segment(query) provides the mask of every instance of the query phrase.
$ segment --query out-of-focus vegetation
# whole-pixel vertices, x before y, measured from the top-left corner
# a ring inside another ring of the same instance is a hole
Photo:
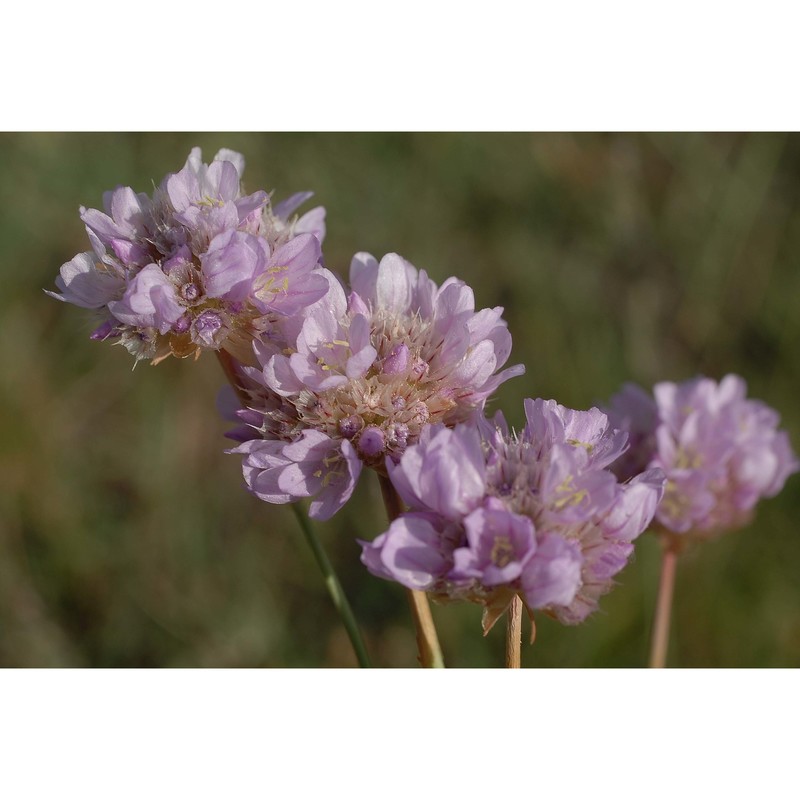
[[[277,198],[309,188],[328,209],[327,264],[346,273],[352,253],[397,251],[441,281],[453,273],[473,286],[479,307],[503,304],[515,343],[511,363],[525,362],[528,374],[505,385],[494,403],[519,427],[524,396],[542,396],[579,409],[603,401],[627,379],[643,384],[737,371],[747,379],[752,394],[779,409],[796,447],[800,447],[800,137],[783,135],[146,134],[142,135],[4,134],[0,141],[0,666],[346,666],[354,664],[348,643],[289,509],[261,503],[243,491],[239,457],[224,455],[223,425],[214,406],[222,375],[214,358],[137,366],[122,348],[89,341],[90,313],[45,297],[61,264],[88,247],[78,206],[101,207],[103,191],[122,183],[146,192],[168,172],[180,169],[191,146],[200,145],[209,159],[223,145],[246,155],[245,187],[275,189]],[[687,552],[679,566],[670,663],[686,666],[790,666],[800,664],[800,479],[793,477],[781,495],[762,504],[753,525]],[[537,643],[522,652],[528,666],[637,666],[645,663],[658,576],[659,544],[647,534],[600,612],[575,629],[539,619]],[[316,525],[345,584],[377,665],[414,666],[414,639],[403,590],[365,573],[354,538],[371,538],[385,527],[374,476],[367,475],[350,504],[330,522]],[[433,607],[450,666],[500,666],[504,658],[502,625],[482,638],[478,606]]]

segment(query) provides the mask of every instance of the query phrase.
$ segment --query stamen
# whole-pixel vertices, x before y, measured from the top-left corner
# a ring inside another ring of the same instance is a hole
[[[594,445],[590,443],[583,442],[579,440],[573,439],[567,439],[565,443],[575,446],[583,447],[587,452],[590,455],[594,449]]]
[[[499,567],[504,567],[514,560],[514,550],[511,542],[509,536],[497,536],[494,541],[490,555],[491,560],[493,564]]]

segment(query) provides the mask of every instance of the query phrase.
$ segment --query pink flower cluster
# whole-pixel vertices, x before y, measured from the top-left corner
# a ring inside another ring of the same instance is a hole
[[[541,608],[564,623],[578,623],[596,608],[598,598],[612,587],[613,577],[625,566],[633,550],[633,541],[648,527],[663,493],[664,475],[660,469],[648,470],[621,484],[607,467],[625,450],[627,435],[610,427],[606,416],[596,409],[576,412],[551,401],[527,400],[525,404],[527,423],[519,437],[511,432],[499,412],[492,422],[482,420],[479,425],[458,425],[453,431],[440,425],[427,428],[417,445],[408,449],[398,464],[388,463],[391,481],[410,509],[373,542],[363,542],[362,560],[373,574],[428,592],[443,601],[468,600],[485,606],[485,629],[491,626],[517,593],[530,611]]]
[[[679,384],[668,382],[656,384],[652,396],[631,383],[611,399],[609,414],[615,424],[629,431],[633,439],[631,451],[626,460],[617,463],[618,473],[624,477],[632,470],[647,465],[663,469],[667,478],[664,498],[656,513],[656,519],[663,528],[677,534],[712,535],[739,527],[748,522],[759,499],[776,495],[782,488],[787,478],[800,466],[792,450],[787,433],[778,429],[779,415],[761,401],[747,399],[745,381],[736,375],[728,375],[718,383],[702,376]]]
[[[151,197],[124,186],[104,194],[104,211],[80,208],[92,249],[63,264],[55,284],[61,293],[47,292],[54,298],[96,311],[100,320],[91,338],[122,343],[138,360],[199,355],[202,350],[224,348],[244,362],[252,361],[252,342],[278,319],[294,314],[324,294],[328,284],[320,274],[321,243],[325,233],[324,209],[318,207],[298,219],[290,216],[312,194],[300,193],[273,207],[266,191],[242,194],[243,156],[230,150],[220,150],[210,165],[203,163],[200,148],[193,149],[181,171],[167,176]]]
[[[233,451],[244,455],[246,484],[260,498],[277,504],[311,496],[310,516],[327,520],[351,495],[363,465],[385,472],[385,464],[399,459],[432,423],[451,425],[471,419],[501,382],[524,371],[518,366],[499,371],[510,355],[511,339],[499,308],[476,311],[472,290],[453,277],[439,287],[424,273],[393,253],[378,261],[363,252],[352,259],[349,293],[332,273],[326,273],[330,287],[325,297],[307,309],[303,318],[274,331],[255,346],[261,369],[245,368],[248,408],[240,417],[250,425],[250,431],[239,429],[235,436],[248,439]]]

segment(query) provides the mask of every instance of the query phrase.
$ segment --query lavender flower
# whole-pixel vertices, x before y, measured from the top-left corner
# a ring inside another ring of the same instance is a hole
[[[398,255],[388,254],[379,263],[369,254],[357,254],[352,261],[350,276],[352,287],[349,297],[334,275],[328,272],[329,292],[308,309],[303,320],[291,321],[255,347],[262,370],[247,369],[248,415],[257,410],[263,417],[257,431],[234,451],[245,455],[245,477],[251,490],[270,503],[314,495],[310,515],[323,520],[335,512],[351,495],[362,464],[384,473],[386,460],[397,461],[429,424],[456,425],[481,410],[490,394],[506,379],[523,372],[521,365],[497,372],[510,355],[511,339],[499,308],[475,311],[472,289],[453,277],[440,287]],[[315,445],[300,457],[297,442],[313,440]],[[298,469],[304,473],[307,482],[295,480]],[[270,491],[260,489],[268,479]],[[233,436],[243,439],[241,428]]]
[[[182,170],[166,177],[151,197],[122,186],[104,195],[104,211],[80,208],[92,249],[63,264],[51,297],[99,312],[100,323],[91,338],[119,341],[138,359],[198,355],[203,350],[224,348],[243,361],[252,361],[252,339],[284,317],[297,314],[324,295],[329,284],[320,273],[321,243],[325,232],[323,208],[314,209],[299,219],[289,217],[312,193],[300,193],[273,208],[264,190],[245,196],[240,186],[245,159],[231,150],[220,150],[210,165],[203,163],[200,148],[193,148]]]
[[[572,411],[551,401],[526,400],[527,425],[519,436],[511,433],[499,412],[491,423],[481,419],[477,425],[461,424],[450,430],[441,425],[429,426],[397,462],[387,461],[389,478],[410,509],[371,543],[363,542],[362,560],[372,573],[414,589],[428,591],[441,601],[468,600],[485,606],[484,627],[487,631],[518,593],[530,612],[541,608],[564,623],[578,623],[596,609],[598,598],[613,586],[613,577],[625,566],[633,548],[632,541],[648,527],[663,492],[664,476],[660,469],[651,469],[622,484],[606,467],[626,449],[626,434],[610,427],[606,416],[598,410]]]
[[[646,464],[663,469],[667,478],[664,498],[656,513],[656,519],[666,530],[682,535],[709,536],[739,527],[749,522],[759,498],[777,495],[789,476],[800,468],[785,431],[776,430],[780,419],[776,412],[760,401],[746,399],[746,383],[737,375],[728,375],[718,383],[702,376],[679,384],[667,382],[656,384],[653,396],[630,384],[612,398],[609,414],[616,424],[631,431],[634,439],[630,460],[617,462],[613,467],[623,478],[634,464]]]

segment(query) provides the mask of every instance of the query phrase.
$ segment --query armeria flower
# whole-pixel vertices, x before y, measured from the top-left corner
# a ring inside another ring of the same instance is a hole
[[[521,365],[497,372],[510,355],[511,339],[499,308],[475,311],[472,290],[461,281],[450,277],[441,287],[395,253],[385,256],[380,263],[366,253],[353,258],[350,275],[352,290],[349,296],[330,272],[328,294],[307,310],[305,319],[284,324],[280,334],[255,345],[262,370],[248,370],[249,409],[242,414],[262,413],[262,422],[253,438],[235,450],[245,455],[245,474],[249,487],[265,501],[280,502],[307,496],[317,497],[310,514],[325,520],[349,498],[363,464],[385,473],[385,460],[397,461],[429,424],[456,425],[481,410],[490,394],[505,380],[524,371]],[[298,469],[307,477],[305,484],[296,480]]]
[[[325,211],[318,207],[299,219],[290,216],[312,193],[300,193],[273,208],[265,191],[244,195],[240,186],[245,159],[231,150],[220,150],[210,165],[203,163],[200,148],[194,148],[181,172],[167,176],[151,197],[122,186],[104,195],[104,211],[80,208],[92,248],[63,265],[56,283],[60,293],[47,292],[57,299],[97,311],[102,319],[91,338],[119,340],[137,359],[197,355],[203,350],[224,348],[244,361],[252,359],[252,340],[279,318],[296,314],[326,293],[328,283],[319,272]]]
[[[371,543],[363,542],[362,561],[373,574],[434,595],[440,601],[468,600],[485,606],[484,627],[487,631],[517,594],[529,610],[542,609],[564,623],[578,623],[597,608],[598,598],[613,586],[613,578],[628,562],[634,541],[650,524],[663,491],[664,475],[660,469],[650,469],[621,484],[607,468],[626,448],[626,435],[610,427],[606,416],[596,409],[575,412],[551,401],[525,400],[526,425],[520,436],[510,432],[501,414],[475,425],[429,426],[397,462],[386,462],[391,482],[410,509]]]
[[[615,470],[624,477],[632,462],[662,468],[667,478],[664,498],[655,516],[660,525],[672,533],[708,536],[739,527],[749,521],[758,499],[778,494],[788,477],[800,467],[793,452],[786,431],[778,431],[779,415],[761,401],[746,399],[746,384],[742,378],[731,374],[718,383],[703,376],[681,383],[663,382],[655,385],[653,396],[630,384],[612,398],[609,414],[617,424],[632,431],[635,440],[631,461],[614,464]]]

